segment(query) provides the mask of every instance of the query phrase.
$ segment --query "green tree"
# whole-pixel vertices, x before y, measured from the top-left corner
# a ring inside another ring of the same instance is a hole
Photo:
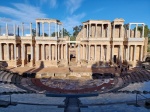
[[[81,25],[73,27],[73,32],[74,30],[73,35],[75,38],[81,30],[83,26]]]
[[[144,37],[148,37],[148,35],[150,31],[149,30],[148,25],[145,25],[144,30]],[[137,30],[139,30],[142,35],[143,27],[144,26],[139,26],[138,25]],[[135,28],[134,29],[135,31]]]
[[[64,28],[63,29],[63,36],[69,36],[70,38],[71,34]],[[55,36],[55,32],[54,31],[51,35],[53,38]],[[61,35],[61,31],[60,30],[59,35]],[[58,33],[57,31],[56,33]]]

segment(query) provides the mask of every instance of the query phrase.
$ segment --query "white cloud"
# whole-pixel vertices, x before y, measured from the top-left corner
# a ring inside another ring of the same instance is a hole
[[[73,31],[73,27],[77,26],[78,25],[83,24],[80,22],[83,17],[85,17],[85,13],[81,13],[83,14],[68,16],[70,17],[64,18],[66,19],[62,21],[64,25],[64,28],[68,30],[66,31],[69,31],[71,34]]]
[[[47,4],[50,5],[50,8],[55,8],[57,5],[57,0],[40,0],[40,6],[43,6],[43,4]]]
[[[82,2],[84,1],[82,0],[69,0],[65,2],[67,9],[72,15],[74,12],[75,11],[80,7]]]
[[[4,6],[0,6],[0,13],[4,13],[6,15],[11,16],[9,17],[15,18],[16,21],[23,22],[29,22],[27,23],[31,22],[35,22],[35,19],[38,18],[45,18],[47,15],[41,12],[39,7],[35,7],[33,6],[20,3],[15,3],[13,4],[14,8]]]

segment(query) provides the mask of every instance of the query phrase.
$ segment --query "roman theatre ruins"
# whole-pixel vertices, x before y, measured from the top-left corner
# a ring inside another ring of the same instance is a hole
[[[137,66],[138,62],[143,61],[144,56],[146,55],[147,45],[147,40],[144,36],[144,23],[129,23],[125,28],[124,24],[124,20],[118,18],[113,21],[105,20],[90,20],[83,22],[83,27],[77,36],[75,41],[70,41],[69,37],[63,35],[63,24],[59,20],[53,19],[36,19],[36,25],[31,23],[28,25],[24,23],[20,25],[10,25],[6,23],[5,27],[1,27],[0,34],[0,61],[7,62],[8,66],[17,67],[21,66],[22,67],[28,66],[31,67],[58,67],[62,66],[66,67],[71,65],[76,66],[97,67],[101,66],[105,66],[108,64],[126,62],[130,63],[133,66]],[[138,26],[142,26],[142,32],[138,31]],[[35,32],[32,31],[35,27]]]

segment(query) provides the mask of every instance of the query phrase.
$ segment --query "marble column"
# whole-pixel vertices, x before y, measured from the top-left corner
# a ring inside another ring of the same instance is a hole
[[[144,25],[143,23],[142,35],[143,38],[144,36]]]
[[[60,57],[60,44],[56,45],[58,46],[58,50],[55,52],[58,52],[58,60],[62,59]]]
[[[115,35],[115,23],[113,26],[113,38],[116,38],[114,37]]]
[[[44,34],[44,21],[42,24],[42,33],[43,37],[45,37]]]
[[[25,45],[23,43],[21,46],[22,59],[22,65],[20,66],[24,67],[25,61]]]
[[[83,49],[82,54],[82,59],[84,59],[85,55],[84,54],[85,52],[84,47],[84,43],[83,46],[82,51]]]
[[[103,25],[102,23],[101,32],[101,37],[103,37]]]
[[[16,44],[14,44],[14,59],[16,62]]]
[[[97,38],[97,24],[95,24],[95,38]]]
[[[88,33],[89,34],[88,24],[85,26],[87,26],[86,31],[86,37],[88,38],[89,37]]]
[[[110,26],[108,23],[107,30],[107,38],[109,38]]]
[[[32,33],[32,23],[30,23],[30,36],[34,35]]]
[[[51,62],[51,44],[49,44],[49,59]]]
[[[49,37],[51,37],[51,29],[50,26],[51,28],[51,23],[49,21]]]
[[[38,23],[36,21],[36,36],[38,36]]]
[[[130,38],[130,23],[129,26],[129,33],[128,38]]]
[[[91,48],[90,50],[91,45],[89,43],[89,47],[87,48],[89,48],[88,55],[88,59],[90,62],[90,52]]]
[[[55,59],[57,62],[57,44],[55,44]]]
[[[24,36],[24,23],[22,23],[22,36]]]
[[[34,45],[30,44],[31,48],[31,60],[33,60],[33,54],[34,56],[33,51],[33,46]]]
[[[143,45],[141,45],[141,49],[140,56],[140,61],[143,61]]]
[[[16,36],[16,25],[14,23],[14,36]]]
[[[68,60],[68,44],[66,42],[66,60]]]
[[[6,22],[6,36],[8,36],[8,24]]]
[[[95,54],[94,52],[95,58],[95,62],[96,60],[96,53],[97,55],[96,50],[97,45],[95,43]]]
[[[82,27],[83,31],[83,35],[82,35],[84,39],[85,37],[85,25],[83,23],[83,29]]]
[[[45,59],[45,44],[42,44],[42,61],[46,60]]]
[[[59,36],[59,24],[57,24],[58,28],[58,33],[57,31],[58,34],[58,38]]]
[[[90,39],[91,35],[91,24],[89,24],[89,36],[88,36]]]
[[[111,55],[112,59],[112,63],[114,61],[113,57],[114,58],[113,56],[114,52],[114,45],[112,45],[112,50],[111,48],[112,57]]]
[[[136,61],[136,45],[134,45],[134,61]]]
[[[86,60],[88,60],[88,44],[86,44]]]
[[[10,56],[9,47],[9,43],[7,43],[7,60],[10,60]]]
[[[2,43],[0,43],[0,61],[2,61]]]
[[[39,44],[36,44],[36,61],[39,61]]]
[[[106,61],[108,62],[110,58],[110,45],[107,45],[107,49],[106,56]]]
[[[136,24],[135,36],[136,39],[137,37],[137,30],[138,24]]]

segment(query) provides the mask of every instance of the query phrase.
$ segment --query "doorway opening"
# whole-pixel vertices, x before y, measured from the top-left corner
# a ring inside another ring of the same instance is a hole
[[[114,60],[113,60],[115,64],[117,61],[117,57],[118,56],[114,55]]]
[[[31,54],[28,54],[28,62],[32,61],[31,60]]]

